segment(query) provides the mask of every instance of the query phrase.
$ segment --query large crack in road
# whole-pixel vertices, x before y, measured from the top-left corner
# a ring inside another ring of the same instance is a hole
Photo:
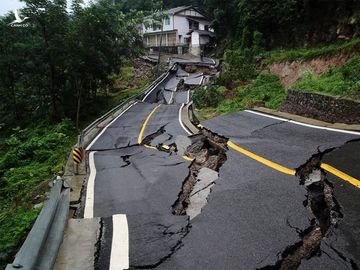
[[[192,137],[191,136],[192,144],[187,148],[186,155],[187,155],[194,159],[189,168],[189,176],[183,181],[182,189],[177,199],[172,207],[174,215],[185,215],[190,201],[190,196],[198,180],[199,171],[203,168],[207,168],[218,172],[221,166],[225,163],[226,159],[227,143],[228,139],[219,136],[207,130],[203,129],[200,133]]]
[[[307,195],[306,199],[303,203],[304,207],[315,217],[310,220],[310,226],[304,230],[297,230],[301,240],[287,247],[281,252],[280,259],[273,265],[268,265],[257,269],[262,270],[295,270],[299,268],[303,259],[311,259],[312,257],[319,256],[321,252],[321,242],[334,231],[343,217],[340,206],[334,195],[334,185],[326,178],[326,172],[320,167],[323,156],[335,150],[337,148],[331,148],[314,155],[303,165],[298,168],[296,175],[299,179],[299,184],[305,186],[307,190]],[[352,259],[339,255],[345,261],[349,262],[354,270],[358,270],[359,268]]]

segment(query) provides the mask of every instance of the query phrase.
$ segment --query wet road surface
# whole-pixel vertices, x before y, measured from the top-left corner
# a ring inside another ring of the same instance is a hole
[[[314,196],[314,191],[303,183],[297,172],[314,156],[320,155],[322,161],[356,178],[360,179],[360,141],[345,143],[360,139],[359,135],[325,130],[299,125],[280,119],[275,119],[249,112],[242,112],[206,121],[202,124],[212,132],[228,138],[235,144],[257,155],[294,171],[293,175],[283,173],[275,168],[260,162],[231,148],[226,152],[227,160],[219,171],[219,176],[206,199],[207,201],[200,214],[190,221],[187,215],[174,215],[172,208],[190,172],[189,168],[192,163],[174,152],[160,151],[153,146],[175,144],[178,136],[187,137],[188,133],[182,126],[179,117],[182,105],[188,102],[188,92],[176,92],[176,76],[166,79],[143,100],[138,102],[106,128],[102,134],[90,147],[90,172],[87,191],[86,207],[94,217],[103,217],[103,238],[97,262],[98,269],[117,269],[111,262],[116,253],[112,251],[115,231],[124,230],[114,223],[112,216],[118,214],[126,215],[128,232],[128,264],[131,269],[279,269],[279,264],[288,259],[289,250],[296,250],[302,243],[306,234],[319,221],[310,208],[304,206],[309,197]],[[359,247],[360,240],[359,227],[359,188],[323,170],[322,174],[333,187],[333,193],[330,197],[336,201],[337,213],[336,227],[329,226],[325,236],[318,243],[320,247],[316,254],[300,261],[299,269],[358,269],[360,264]]]

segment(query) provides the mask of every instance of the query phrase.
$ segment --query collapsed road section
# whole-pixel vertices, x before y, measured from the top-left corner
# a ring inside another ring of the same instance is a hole
[[[182,183],[187,176],[191,162],[176,154],[178,150],[177,144],[180,137],[187,138],[188,132],[181,123],[182,104],[190,102],[190,90],[204,81],[204,74],[193,71],[189,72],[173,67],[168,74],[150,91],[146,93],[143,99],[135,102],[105,127],[88,147],[90,169],[88,179],[83,192],[84,196],[83,201],[84,216],[88,218],[100,218],[100,225],[99,237],[96,243],[96,254],[95,263],[96,269],[114,269],[114,256],[123,257],[126,253],[119,253],[116,242],[114,237],[124,230],[117,225],[115,217],[125,215],[129,241],[127,249],[129,254],[128,263],[129,267],[137,269],[153,268],[161,264],[175,252],[191,228],[188,217],[173,215],[171,211],[171,207],[182,188]],[[210,158],[215,150],[209,148]],[[218,169],[219,165],[215,165],[213,169]],[[209,147],[204,145],[204,149]]]
[[[217,179],[217,174],[220,168],[226,162],[227,139],[214,134],[207,130],[202,129],[200,133],[191,137],[192,144],[187,149],[185,153],[188,156],[194,159],[194,160],[189,168],[189,174],[183,183],[181,191],[179,194],[178,198],[172,207],[174,215],[183,215],[187,214],[187,209],[190,205],[190,211],[196,211],[194,208],[199,207],[201,208],[196,210],[199,215],[202,207],[206,204],[207,195],[210,193],[210,189]],[[198,205],[195,205],[193,198],[195,196],[199,197],[201,192],[205,194],[202,199],[203,202],[197,200]],[[207,168],[207,173],[206,177],[201,177],[204,173],[204,168]],[[193,214],[189,217],[193,218],[197,215]],[[194,190],[197,186],[201,186],[201,188],[197,188],[194,193]]]

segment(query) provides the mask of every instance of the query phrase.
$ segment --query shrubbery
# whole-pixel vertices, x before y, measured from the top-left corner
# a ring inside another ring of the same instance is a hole
[[[321,76],[317,76],[310,72],[305,72],[299,82],[295,84],[294,88],[305,91],[315,92],[326,93],[333,95],[346,96],[356,97],[360,92],[360,56],[356,56],[343,65],[342,67],[331,69],[328,72]]]
[[[66,119],[56,125],[50,126],[43,124],[34,127],[30,127],[23,129],[19,128],[15,128],[10,136],[1,140],[0,147],[0,269],[6,264],[21,243],[36,217],[39,211],[32,209],[32,204],[33,196],[37,194],[42,184],[53,177],[61,170],[66,158],[67,154],[75,142],[76,134],[73,123],[70,120]]]
[[[247,108],[251,107],[257,102],[264,102],[265,106],[271,108],[277,108],[286,97],[286,93],[280,82],[279,78],[275,75],[268,73],[260,73],[255,80],[252,81],[249,85],[245,87],[241,87],[236,89],[236,95],[239,100],[241,100],[242,107]]]
[[[208,85],[200,88],[196,90],[193,94],[192,98],[196,107],[200,109],[202,108],[209,107],[216,107],[220,102],[224,100],[226,92],[226,88],[224,87],[220,87],[213,85]]]
[[[222,86],[217,86],[215,85],[201,88],[195,91],[193,98],[194,99],[194,103],[197,109],[203,109],[200,116],[203,118],[208,118],[218,114],[223,114],[230,113],[253,107],[255,104],[265,105],[266,107],[275,109],[286,99],[286,92],[282,86],[278,77],[275,75],[268,73],[260,73],[255,79],[251,81],[245,86],[240,86],[234,89],[235,95],[233,98],[225,99],[226,88]]]

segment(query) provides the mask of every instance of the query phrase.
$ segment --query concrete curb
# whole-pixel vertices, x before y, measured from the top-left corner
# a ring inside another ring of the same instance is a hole
[[[181,119],[186,128],[193,134],[197,134],[199,132],[199,128],[193,123],[197,121],[194,116],[192,109],[192,101],[185,106],[183,108],[181,114]]]
[[[274,116],[283,118],[307,124],[323,127],[337,129],[352,131],[360,131],[360,124],[358,125],[351,125],[340,123],[330,123],[301,116],[293,114],[282,112],[267,108],[261,107],[255,107],[250,110],[257,112],[268,114]]]

